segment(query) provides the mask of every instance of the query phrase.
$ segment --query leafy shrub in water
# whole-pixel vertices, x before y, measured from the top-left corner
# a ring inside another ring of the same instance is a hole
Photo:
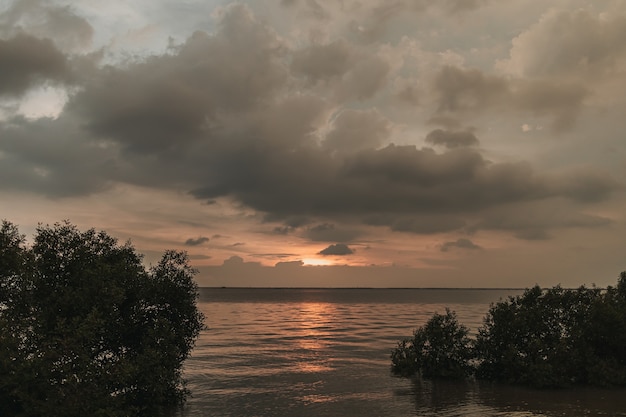
[[[623,333],[626,329],[626,300],[620,300],[617,289],[610,287],[604,292],[599,289],[581,287],[575,290],[566,290],[559,287],[543,290],[537,286],[528,290],[523,295],[492,305],[476,340],[477,355],[481,359],[476,375],[481,378],[540,387],[561,387],[576,384],[607,385],[622,385],[626,383],[626,339]]]
[[[185,253],[167,251],[157,265],[147,270],[142,266],[141,258],[129,244],[120,246],[107,233],[90,230],[82,233],[69,223],[38,227],[33,246],[26,247],[24,238],[13,224],[4,221],[0,229],[0,416],[123,416],[156,415],[167,408],[181,404],[186,394],[181,368],[203,326],[203,316],[196,308],[197,288],[193,280],[194,270],[190,268]]]
[[[467,363],[475,364],[474,374],[477,378],[538,387],[561,387],[573,385],[626,385],[626,272],[621,272],[617,287],[610,287],[605,290],[581,287],[575,290],[566,290],[559,286],[546,290],[536,286],[527,290],[523,294],[492,305],[487,314],[475,340],[470,341],[443,331],[446,327],[460,326],[455,322],[442,320],[441,316],[435,315],[426,325],[415,332],[415,337],[401,342],[392,353],[392,369],[398,374],[409,375],[419,372],[425,377],[454,376],[463,377],[474,370]],[[454,354],[453,358],[458,358],[464,372],[451,372],[450,361],[425,359],[440,351],[463,352]],[[454,346],[449,342],[454,339],[464,340]]]
[[[455,313],[447,309],[444,315],[436,314],[422,327],[415,331],[412,339],[406,339],[400,342],[397,347],[392,353],[392,370],[397,374],[405,376],[419,373],[425,377],[454,378],[460,378],[468,376],[472,370],[470,363],[472,352],[467,328],[459,324]]]

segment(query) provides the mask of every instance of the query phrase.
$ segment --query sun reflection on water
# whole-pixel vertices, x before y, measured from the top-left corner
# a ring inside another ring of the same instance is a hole
[[[299,372],[307,373],[326,372],[332,369],[331,363],[333,358],[329,355],[330,351],[326,349],[329,345],[332,336],[331,331],[336,314],[336,307],[330,303],[306,302],[298,305],[294,307],[294,321],[297,325],[296,328],[297,338],[293,341],[298,352],[299,357],[296,363]]]

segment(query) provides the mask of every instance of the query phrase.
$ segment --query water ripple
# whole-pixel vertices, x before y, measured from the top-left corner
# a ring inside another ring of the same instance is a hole
[[[468,383],[434,383],[393,377],[390,373],[390,353],[399,339],[409,336],[436,312],[442,313],[446,307],[456,311],[460,321],[476,332],[491,302],[514,293],[510,291],[394,290],[203,290],[199,306],[206,316],[209,329],[201,334],[192,356],[184,366],[192,396],[182,416],[411,416],[510,416],[514,417],[600,415],[625,415],[626,406],[624,390],[597,405],[592,394],[587,401],[581,401],[581,392],[563,398],[553,395],[547,400],[533,392],[503,389]]]

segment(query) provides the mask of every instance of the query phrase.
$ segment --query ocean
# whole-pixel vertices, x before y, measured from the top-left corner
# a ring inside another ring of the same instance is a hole
[[[626,389],[578,389],[543,391],[472,381],[433,381],[395,377],[390,373],[390,353],[400,339],[410,336],[436,312],[443,313],[446,307],[456,311],[459,321],[476,333],[491,303],[510,296],[521,294],[522,290],[490,289],[265,289],[201,288],[198,306],[206,316],[207,329],[201,333],[191,357],[185,363],[184,373],[191,395],[179,416],[266,416],[270,417],[325,416],[479,416],[483,417],[498,416],[528,417],[537,416],[626,416]]]

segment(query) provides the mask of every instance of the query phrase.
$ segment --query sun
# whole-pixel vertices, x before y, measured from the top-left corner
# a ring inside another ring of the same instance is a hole
[[[329,260],[320,258],[303,258],[302,261],[304,266],[328,266],[333,265],[333,262]]]

